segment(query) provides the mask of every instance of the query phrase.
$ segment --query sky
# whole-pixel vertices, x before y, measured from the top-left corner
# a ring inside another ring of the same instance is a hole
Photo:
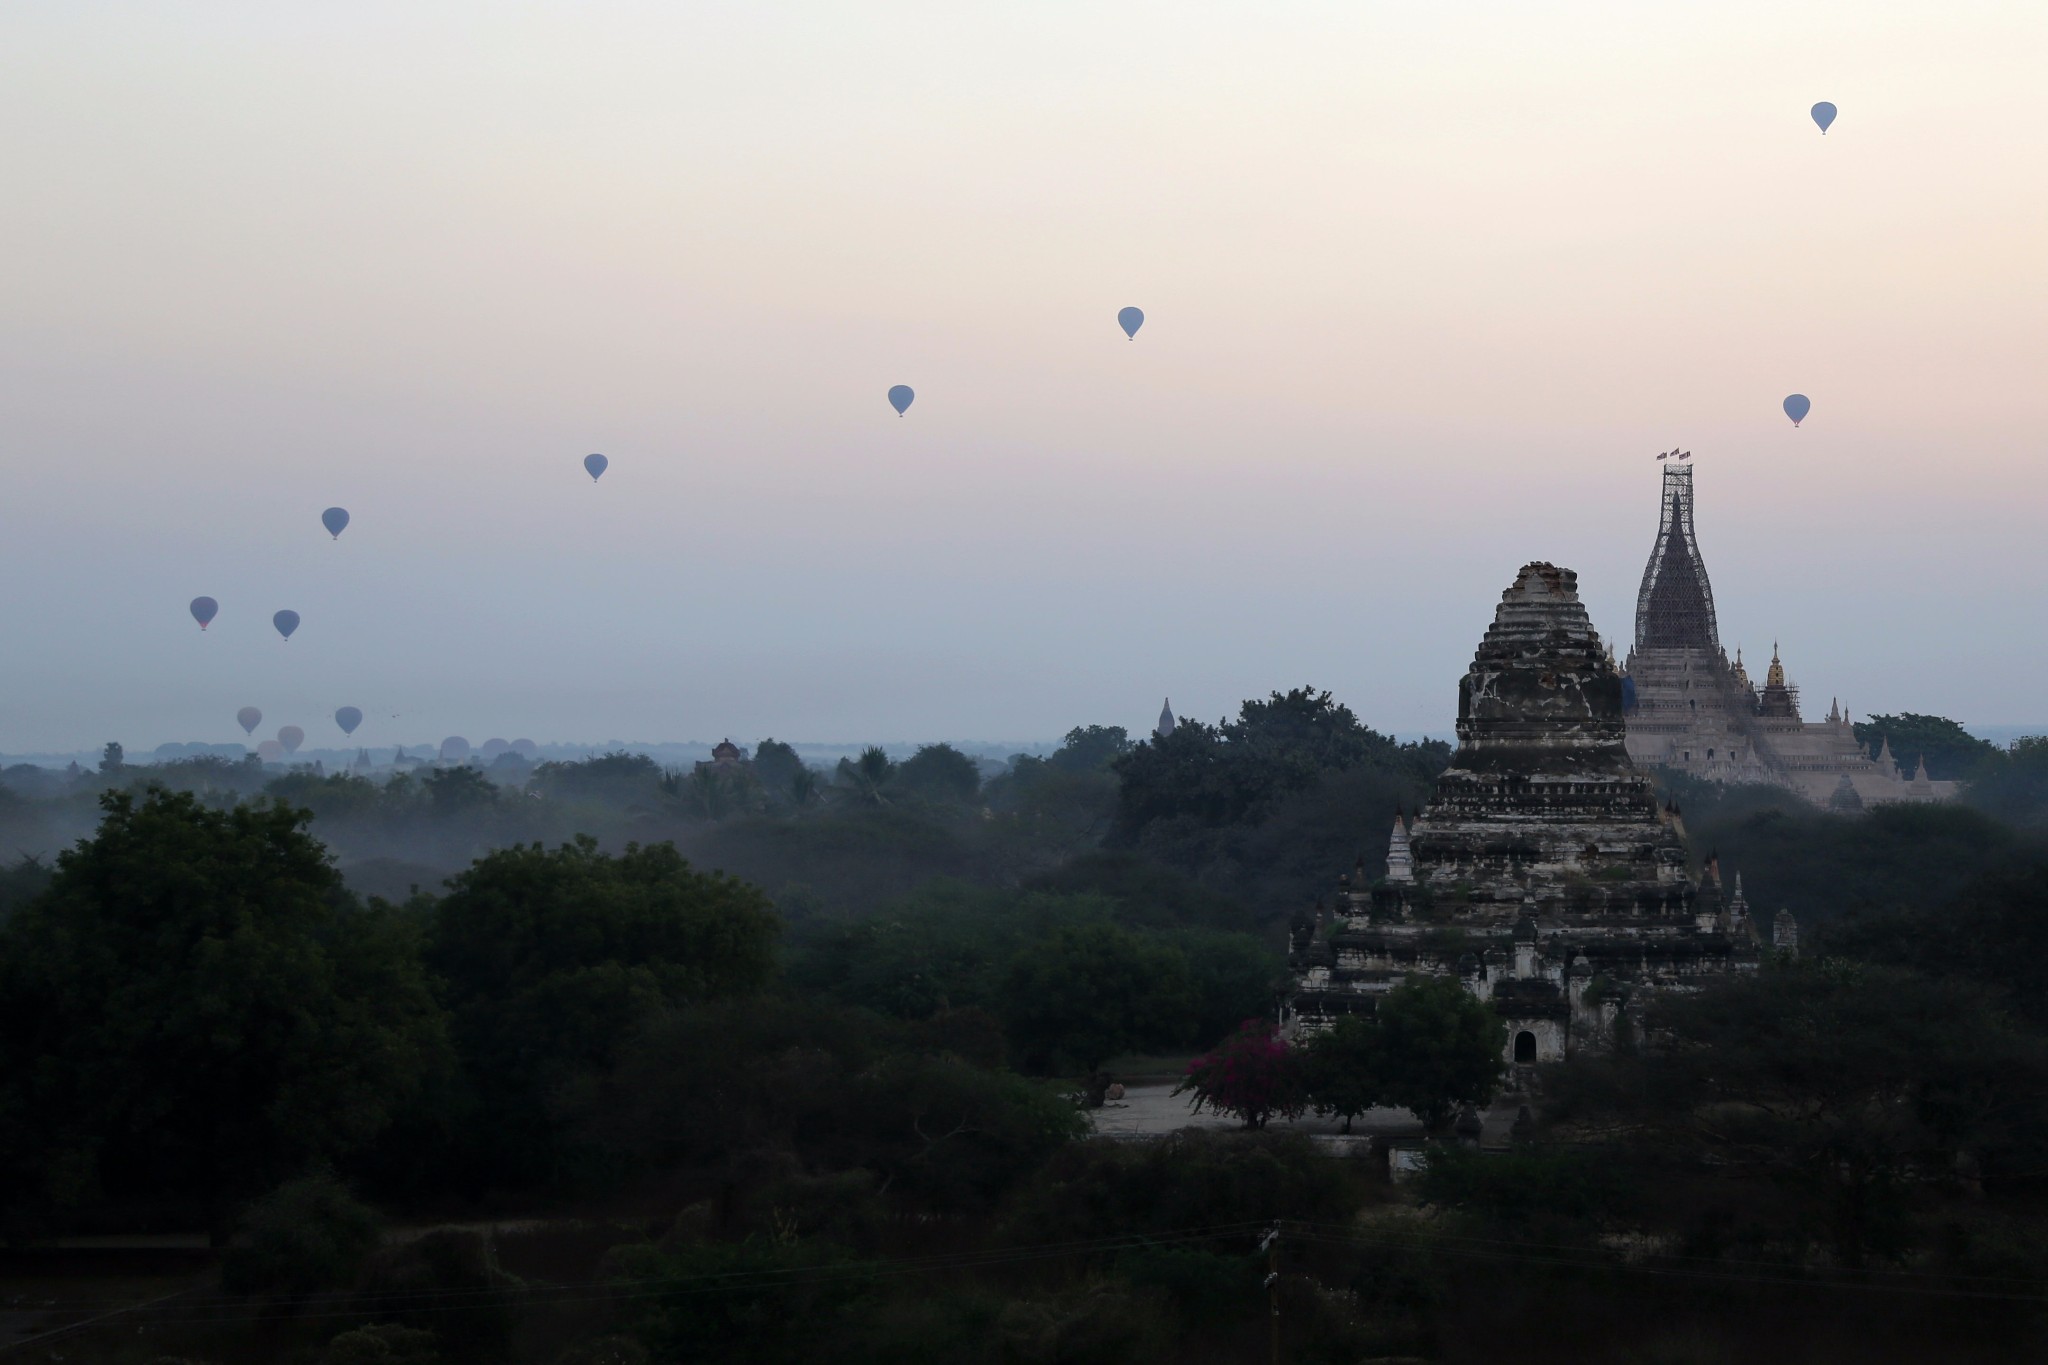
[[[1148,729],[1161,704],[1210,720],[1271,689],[1315,683],[1383,730],[1448,732],[1458,678],[1519,564],[1541,558],[1576,569],[1596,626],[1624,652],[1657,514],[1657,451],[1694,450],[1701,536],[1727,645],[1766,659],[1773,638],[1808,698],[1992,724],[2044,722],[2048,384],[2048,7],[2037,3],[1124,3],[104,4],[73,0],[0,9],[0,752],[237,739],[242,705],[332,745],[335,707],[363,708],[362,741],[1045,738],[1089,722]],[[204,634],[185,609],[201,593],[222,605]],[[1778,406],[1793,391],[1814,403],[1796,431]],[[318,522],[336,503],[354,516],[338,542]],[[1841,109],[1825,137],[1806,112],[1819,99]],[[288,643],[268,623],[280,607],[304,617]],[[1147,313],[1134,342],[1114,322],[1126,304]],[[901,419],[883,397],[898,382],[918,393]]]

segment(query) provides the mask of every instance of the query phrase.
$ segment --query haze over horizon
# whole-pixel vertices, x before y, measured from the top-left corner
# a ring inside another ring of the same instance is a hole
[[[1776,638],[1813,719],[1838,695],[1861,715],[1912,709],[1987,727],[2038,722],[2048,637],[2039,627],[2048,290],[2043,7],[1997,4],[1503,5],[959,8],[929,4],[609,7],[364,4],[347,8],[76,4],[9,14],[0,51],[0,433],[10,480],[0,511],[0,751],[240,739],[240,705],[336,748],[335,706],[368,713],[354,741],[381,747],[425,734],[923,738],[1059,734],[1079,723],[1148,729],[1161,697],[1207,721],[1273,689],[1314,682],[1382,731],[1447,733],[1459,674],[1522,562],[1572,567],[1599,631],[1623,654],[1657,515],[1656,451],[1695,451],[1701,536],[1725,644],[1760,663]],[[202,593],[222,606],[203,635],[185,610]],[[1796,391],[1815,405],[1796,431],[1778,405]],[[338,542],[318,522],[336,503],[354,515]],[[1817,99],[1842,111],[1825,137],[1806,116]],[[900,420],[883,399],[895,382],[918,392]],[[288,643],[269,624],[287,606],[305,619]],[[1147,313],[1134,342],[1114,322],[1125,304]]]

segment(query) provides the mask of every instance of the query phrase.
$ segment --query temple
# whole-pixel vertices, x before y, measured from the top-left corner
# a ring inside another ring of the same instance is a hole
[[[1856,738],[1848,710],[1833,700],[1824,721],[1804,721],[1798,688],[1789,682],[1775,644],[1761,691],[1751,680],[1738,649],[1732,663],[1720,643],[1711,586],[1693,525],[1693,466],[1668,463],[1663,470],[1661,521],[1639,591],[1634,646],[1627,658],[1623,680],[1628,753],[1639,764],[1664,767],[1714,781],[1769,784],[1787,788],[1818,804],[1851,810],[1886,801],[1935,801],[1953,798],[1957,784],[1929,780],[1923,760],[1911,777],[1901,772],[1886,747],[1873,756]]]
[[[1740,888],[1726,898],[1713,861],[1694,879],[1679,815],[1658,802],[1647,776],[1630,759],[1622,677],[1580,603],[1572,571],[1531,562],[1506,592],[1460,686],[1456,752],[1425,809],[1410,822],[1397,814],[1389,843],[1386,877],[1367,886],[1362,865],[1340,881],[1334,910],[1297,918],[1291,947],[1296,986],[1288,1020],[1293,1029],[1313,1032],[1343,1013],[1371,1011],[1375,997],[1414,972],[1456,976],[1506,1020],[1508,1061],[1521,1065],[1557,1060],[1584,1046],[1603,1046],[1634,1027],[1642,1004],[1657,991],[1682,990],[1700,977],[1755,969],[1764,949]]]

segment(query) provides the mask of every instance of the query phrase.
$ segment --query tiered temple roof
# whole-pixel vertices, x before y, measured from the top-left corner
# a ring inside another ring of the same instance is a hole
[[[1551,1060],[1610,1035],[1622,1009],[1651,990],[1683,988],[1695,975],[1754,967],[1758,950],[1745,906],[1724,904],[1717,873],[1693,882],[1678,812],[1662,807],[1627,753],[1621,678],[1578,598],[1574,573],[1547,563],[1530,563],[1506,592],[1459,688],[1458,749],[1425,810],[1405,830],[1397,820],[1384,882],[1341,879],[1334,924],[1296,923],[1296,1024],[1314,1029],[1336,1014],[1371,1009],[1374,998],[1413,971],[1457,976],[1508,1020],[1512,1061]],[[1400,876],[1403,853],[1412,861],[1412,881]]]

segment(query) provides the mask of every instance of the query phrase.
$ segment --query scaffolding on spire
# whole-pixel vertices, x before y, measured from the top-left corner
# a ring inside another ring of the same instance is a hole
[[[1667,463],[1663,469],[1663,501],[1659,531],[1642,580],[1636,616],[1636,649],[1687,648],[1717,653],[1720,645],[1710,583],[1697,543],[1693,519],[1693,465]]]

